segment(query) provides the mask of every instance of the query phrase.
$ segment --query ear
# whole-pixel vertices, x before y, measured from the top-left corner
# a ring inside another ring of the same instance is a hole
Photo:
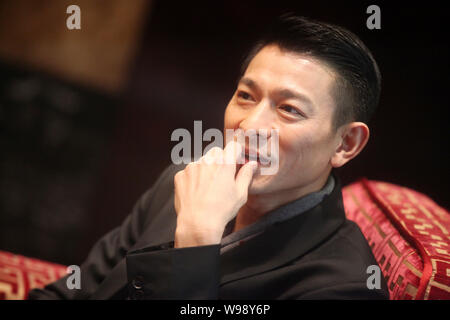
[[[339,138],[338,145],[334,154],[331,159],[331,163],[332,167],[340,167],[358,155],[363,149],[367,143],[370,135],[369,127],[364,123],[360,122],[352,122],[345,125],[338,129],[339,133],[338,136]]]

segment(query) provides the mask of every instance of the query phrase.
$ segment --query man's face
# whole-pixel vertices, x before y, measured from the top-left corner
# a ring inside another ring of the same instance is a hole
[[[338,144],[338,135],[332,126],[333,112],[335,108],[335,103],[331,93],[335,78],[334,73],[323,64],[311,58],[293,53],[280,50],[276,45],[270,45],[265,47],[254,57],[240,81],[236,90],[225,111],[224,128],[229,129],[255,130],[266,129],[269,134],[269,146],[272,138],[270,135],[271,129],[278,129],[279,137],[279,168],[277,173],[273,175],[264,175],[258,170],[249,189],[249,194],[258,194],[282,192],[309,192],[321,187],[326,180],[331,169],[330,159],[335,152]]]

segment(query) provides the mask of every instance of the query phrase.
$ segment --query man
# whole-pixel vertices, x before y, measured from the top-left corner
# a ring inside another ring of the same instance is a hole
[[[248,157],[250,151],[247,146],[231,140],[224,149],[214,148],[197,161],[185,166],[170,166],[141,198],[122,225],[105,236],[94,246],[81,268],[81,290],[68,290],[65,277],[43,289],[32,290],[31,299],[251,299],[388,299],[389,295],[385,281],[381,279],[381,288],[369,289],[367,285],[367,267],[377,264],[367,243],[357,225],[345,219],[339,180],[331,170],[343,165],[359,154],[369,139],[368,121],[378,103],[381,79],[377,65],[369,51],[355,35],[339,27],[287,14],[280,18],[255,46],[244,63],[241,78],[225,112],[225,129],[276,131],[279,146],[277,173],[270,175],[261,174],[264,164]],[[248,160],[243,164],[237,164],[241,152]],[[267,144],[275,143],[275,137],[268,134]]]

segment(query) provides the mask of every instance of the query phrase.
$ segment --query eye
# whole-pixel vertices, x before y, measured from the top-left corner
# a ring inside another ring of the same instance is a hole
[[[287,105],[284,105],[280,106],[280,108],[281,109],[293,115],[296,115],[303,116],[297,109],[291,106]]]
[[[251,95],[244,91],[238,91],[237,96],[242,99],[247,100],[251,100],[253,99]]]

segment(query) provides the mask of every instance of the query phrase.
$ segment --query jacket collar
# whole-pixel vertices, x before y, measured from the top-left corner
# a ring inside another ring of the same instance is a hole
[[[335,181],[335,186],[332,192],[327,196],[323,200],[320,204],[309,210],[299,215],[270,227],[263,233],[250,239],[239,246],[222,254],[221,259],[221,283],[222,285],[235,280],[264,272],[273,269],[297,259],[302,256],[334,234],[345,221],[345,215],[342,198],[341,187],[339,179],[334,175]]]

